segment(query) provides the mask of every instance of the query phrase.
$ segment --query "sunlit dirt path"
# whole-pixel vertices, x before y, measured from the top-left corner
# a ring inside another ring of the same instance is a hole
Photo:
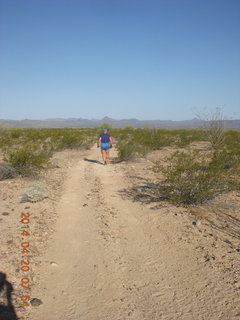
[[[167,221],[167,216],[162,217],[161,225],[154,225],[155,218],[158,213],[140,204],[127,199],[123,199],[120,191],[128,187],[125,180],[121,167],[112,164],[105,166],[93,160],[99,160],[99,149],[93,148],[89,151],[88,160],[94,161],[79,160],[69,171],[69,178],[64,182],[64,191],[58,206],[58,219],[54,235],[49,241],[47,251],[43,258],[43,263],[41,267],[41,285],[33,289],[32,296],[40,297],[44,304],[31,310],[31,320],[125,320],[129,319],[140,320],[207,320],[232,319],[237,312],[228,301],[228,287],[224,286],[224,293],[218,272],[199,263],[197,255],[191,247],[182,246],[174,237],[174,228]]]

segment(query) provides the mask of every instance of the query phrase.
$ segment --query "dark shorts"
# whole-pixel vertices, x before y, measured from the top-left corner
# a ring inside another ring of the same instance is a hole
[[[101,143],[101,150],[105,150],[106,151],[110,149],[110,143]]]

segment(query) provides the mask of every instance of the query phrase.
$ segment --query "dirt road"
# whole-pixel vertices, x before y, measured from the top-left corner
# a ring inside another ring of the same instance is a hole
[[[218,269],[204,263],[191,245],[178,240],[182,222],[178,215],[159,214],[143,205],[123,197],[120,191],[128,187],[126,179],[120,166],[112,164],[105,166],[93,161],[99,158],[99,149],[94,148],[89,151],[88,161],[81,159],[70,170],[68,179],[64,182],[64,191],[58,206],[58,218],[54,235],[48,242],[48,248],[41,267],[41,285],[33,289],[32,297],[42,298],[43,304],[36,308],[32,308],[31,320],[125,320],[129,319],[140,320],[200,320],[237,319],[237,302],[231,286],[222,279],[222,273]]]

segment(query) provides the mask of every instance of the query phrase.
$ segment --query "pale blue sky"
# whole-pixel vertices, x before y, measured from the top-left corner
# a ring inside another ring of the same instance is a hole
[[[194,112],[200,112],[204,109],[213,110],[217,107],[223,107],[225,115],[230,118],[240,118],[240,0],[75,0],[0,0],[0,118],[11,119],[39,119],[64,117],[101,118],[105,116],[116,118],[162,119],[181,120],[195,117]]]

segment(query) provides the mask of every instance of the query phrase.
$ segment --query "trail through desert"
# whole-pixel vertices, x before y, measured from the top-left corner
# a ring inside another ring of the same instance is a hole
[[[62,195],[57,207],[57,219],[55,231],[47,243],[47,250],[42,259],[40,270],[40,285],[33,288],[31,296],[40,298],[44,304],[30,310],[30,320],[158,320],[202,320],[235,319],[239,318],[237,303],[238,297],[228,282],[224,281],[221,270],[203,262],[199,253],[190,243],[178,241],[183,222],[177,215],[160,214],[147,206],[123,196],[122,191],[128,188],[127,182],[121,166],[112,164],[105,166],[98,162],[100,149],[93,148],[88,151],[87,159],[80,158],[69,171],[68,178],[64,182]]]

